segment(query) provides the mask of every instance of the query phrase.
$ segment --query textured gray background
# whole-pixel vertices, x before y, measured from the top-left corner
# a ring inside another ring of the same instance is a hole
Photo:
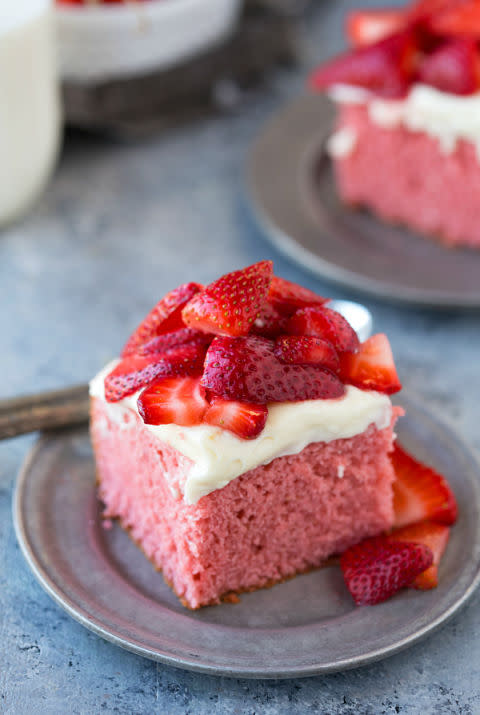
[[[0,357],[1,395],[6,397],[85,381],[117,351],[127,333],[165,291],[186,280],[207,281],[228,270],[264,258],[274,258],[277,273],[331,296],[356,297],[312,278],[289,264],[273,251],[249,223],[241,198],[243,162],[249,144],[268,116],[302,89],[302,72],[282,72],[270,80],[264,92],[249,96],[241,114],[209,120],[154,140],[128,145],[70,136],[53,183],[29,217],[0,235]],[[33,437],[26,437],[0,444],[0,713],[199,713],[393,713],[480,713],[480,593],[452,622],[422,644],[372,667],[326,677],[294,681],[264,682],[218,679],[167,668],[137,657],[104,642],[70,619],[38,586],[18,550],[10,514],[14,479]],[[365,298],[374,315],[376,329],[389,332],[404,385],[433,409],[446,415],[478,450],[480,315],[438,313],[386,305]],[[340,23],[333,13],[334,3],[325,3],[309,15],[307,64],[330,53],[340,42]]]

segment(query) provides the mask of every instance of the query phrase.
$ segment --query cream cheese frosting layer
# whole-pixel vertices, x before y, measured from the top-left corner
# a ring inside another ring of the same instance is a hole
[[[384,128],[393,128],[401,124],[412,131],[423,131],[438,141],[443,151],[448,153],[454,150],[458,141],[462,139],[473,143],[480,159],[480,92],[466,97],[443,92],[426,85],[416,84],[412,88],[406,98],[401,100],[385,100],[374,96],[362,88],[340,85],[333,87],[328,94],[336,103],[367,104],[370,119]],[[352,151],[356,141],[350,140]]]
[[[187,476],[184,494],[185,501],[193,505],[202,497],[217,489],[222,488],[238,476],[258,466],[267,464],[277,457],[299,453],[310,443],[331,441],[342,438],[349,438],[362,433],[373,423],[379,429],[385,428],[391,423],[392,407],[389,397],[380,393],[360,390],[352,386],[347,386],[345,395],[338,399],[316,400],[269,404],[269,415],[264,429],[260,435],[252,440],[244,440],[221,428],[205,424],[187,427],[172,424],[144,426],[161,441],[168,444],[193,461],[194,465]],[[109,403],[111,417],[121,420],[124,410],[130,410],[138,414],[137,401],[140,391],[115,403]],[[90,395],[104,400],[104,377],[117,365],[117,361],[110,364],[95,377],[90,384]]]

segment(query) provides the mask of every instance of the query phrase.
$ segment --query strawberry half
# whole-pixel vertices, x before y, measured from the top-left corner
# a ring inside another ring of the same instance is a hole
[[[338,398],[344,394],[345,388],[338,378],[329,371],[319,367],[299,365],[288,365],[280,362],[275,355],[273,341],[255,336],[235,338],[216,337],[208,348],[202,380],[202,385],[216,395],[227,399],[264,404],[271,402],[298,401],[312,399]]]
[[[385,38],[406,28],[408,21],[408,17],[404,11],[395,9],[382,9],[378,10],[367,10],[353,11],[348,14],[346,20],[346,34],[352,44],[356,47],[364,46],[373,44]]]
[[[438,566],[448,543],[450,532],[450,528],[443,524],[439,524],[432,522],[422,522],[399,529],[390,534],[388,538],[393,541],[412,542],[426,545],[433,552],[433,562],[431,566],[417,576],[409,586],[423,590],[428,590],[438,585]]]
[[[331,343],[321,338],[310,336],[280,336],[275,343],[275,356],[282,362],[290,364],[320,365],[336,372],[339,367],[339,359],[337,354]]]
[[[140,395],[137,402],[139,412],[146,424],[156,425],[163,424],[175,424],[185,426],[190,426],[200,424],[209,405],[205,397],[205,393],[200,383],[200,377],[177,377],[165,378],[146,389]]]
[[[340,357],[340,378],[345,382],[366,390],[373,390],[390,394],[399,391],[402,387],[397,374],[390,345],[387,337],[383,334],[376,334],[361,344],[358,352],[354,354],[345,354]]]
[[[269,338],[274,338],[286,332],[289,318],[288,314],[281,313],[274,305],[267,300],[251,327],[250,333]]]
[[[268,415],[268,407],[264,405],[228,400],[217,397],[213,397],[209,406],[204,416],[203,421],[211,425],[220,427],[233,433],[238,437],[245,439],[254,439],[261,433],[265,426]]]
[[[443,11],[438,11],[430,16],[429,29],[436,34],[448,36],[464,36],[477,39],[480,39],[480,6],[477,0],[471,0],[466,2],[459,2],[447,3]]]
[[[360,344],[357,335],[346,319],[339,313],[327,307],[308,307],[296,311],[296,312],[290,320],[287,327],[287,332],[292,335],[309,336],[314,336],[322,338],[330,342],[337,352],[341,353],[346,352],[354,352],[358,349]]]
[[[295,283],[279,277],[273,276],[268,295],[268,302],[276,308],[280,313],[285,314],[292,315],[297,309],[315,305],[323,305],[328,299],[324,298],[309,290]]]
[[[388,537],[382,536],[366,540],[346,550],[340,559],[340,564],[347,587],[357,605],[374,605],[388,599],[401,589],[410,585],[416,577],[430,567],[433,562],[433,554],[429,547],[423,544],[391,541]]]
[[[125,357],[136,352],[140,345],[144,344],[155,336],[177,330],[184,327],[181,315],[182,309],[195,294],[202,290],[202,285],[195,283],[183,284],[166,294],[164,298],[154,307],[129,338],[121,353],[121,357]]]
[[[206,351],[206,346],[191,345],[182,345],[172,349],[167,353],[160,355],[143,356],[131,355],[123,359],[105,379],[105,399],[110,402],[116,402],[144,387],[149,385],[161,377],[170,376],[201,375]]]
[[[239,336],[247,334],[265,302],[273,275],[272,261],[263,261],[225,275],[209,285],[199,294],[194,297],[183,309],[183,320],[188,327],[218,335]]]
[[[445,478],[431,468],[417,461],[396,443],[391,458],[396,478],[393,485],[394,499],[395,527],[403,527],[420,521],[429,520],[449,525],[453,524],[456,520],[458,511],[455,497]]]
[[[374,44],[353,50],[342,55],[321,66],[313,72],[310,78],[310,86],[316,90],[322,90],[337,84],[357,85],[371,91],[380,96],[392,98],[404,97],[415,71],[416,47],[413,33],[407,31],[392,35]]]
[[[460,38],[446,42],[430,54],[425,56],[420,64],[418,79],[422,82],[445,92],[461,95],[468,95],[473,93],[480,87],[480,58],[475,40],[468,38]]]
[[[210,343],[214,336],[209,334],[194,330],[190,328],[183,328],[176,331],[157,336],[141,346],[137,350],[136,354],[146,356],[164,353],[181,345],[189,344],[206,345]]]

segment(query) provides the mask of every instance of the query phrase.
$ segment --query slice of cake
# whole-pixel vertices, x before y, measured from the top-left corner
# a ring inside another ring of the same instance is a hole
[[[325,560],[364,539],[389,530],[394,524],[393,489],[394,473],[389,455],[393,447],[393,426],[400,411],[392,406],[388,394],[401,389],[386,336],[377,334],[361,345],[349,323],[321,297],[273,275],[270,260],[224,276],[205,288],[193,282],[179,287],[159,302],[126,343],[120,359],[107,366],[92,382],[91,434],[96,458],[100,498],[105,502],[105,517],[118,519],[189,608],[215,604],[232,594],[264,587],[321,565]]]
[[[347,34],[354,47],[346,53],[321,66],[312,74],[311,85],[317,90],[327,90],[339,109],[336,130],[328,142],[328,151],[333,159],[339,196],[349,205],[368,208],[387,221],[404,224],[421,233],[436,238],[449,245],[480,247],[480,226],[476,218],[480,197],[480,58],[478,44],[480,37],[480,3],[452,0],[420,0],[402,10],[353,12],[347,19]]]

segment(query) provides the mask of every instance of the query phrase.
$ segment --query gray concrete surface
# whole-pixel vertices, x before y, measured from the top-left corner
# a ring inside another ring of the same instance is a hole
[[[270,80],[264,92],[251,94],[241,114],[209,120],[139,144],[123,144],[83,137],[69,137],[55,179],[30,216],[0,235],[0,396],[6,397],[85,381],[117,351],[127,333],[163,292],[188,279],[207,281],[225,271],[271,256],[278,273],[331,296],[356,297],[312,278],[277,255],[250,224],[242,203],[242,168],[247,147],[267,116],[302,89],[302,72],[282,72]],[[11,517],[11,499],[17,471],[34,437],[29,436],[0,444],[0,713],[154,713],[207,715],[211,713],[273,715],[279,713],[365,714],[396,713],[480,713],[480,593],[475,596],[467,608],[438,633],[412,649],[367,668],[310,680],[267,682],[217,679],[161,666],[122,651],[83,629],[50,600],[31,575],[16,544]],[[366,298],[378,330],[389,332],[404,385],[425,403],[451,420],[474,447],[479,448],[479,393],[480,315],[438,313],[388,305]],[[332,15],[333,3],[326,3],[310,15],[307,37],[310,49],[309,62],[329,53],[340,40],[340,25]]]

